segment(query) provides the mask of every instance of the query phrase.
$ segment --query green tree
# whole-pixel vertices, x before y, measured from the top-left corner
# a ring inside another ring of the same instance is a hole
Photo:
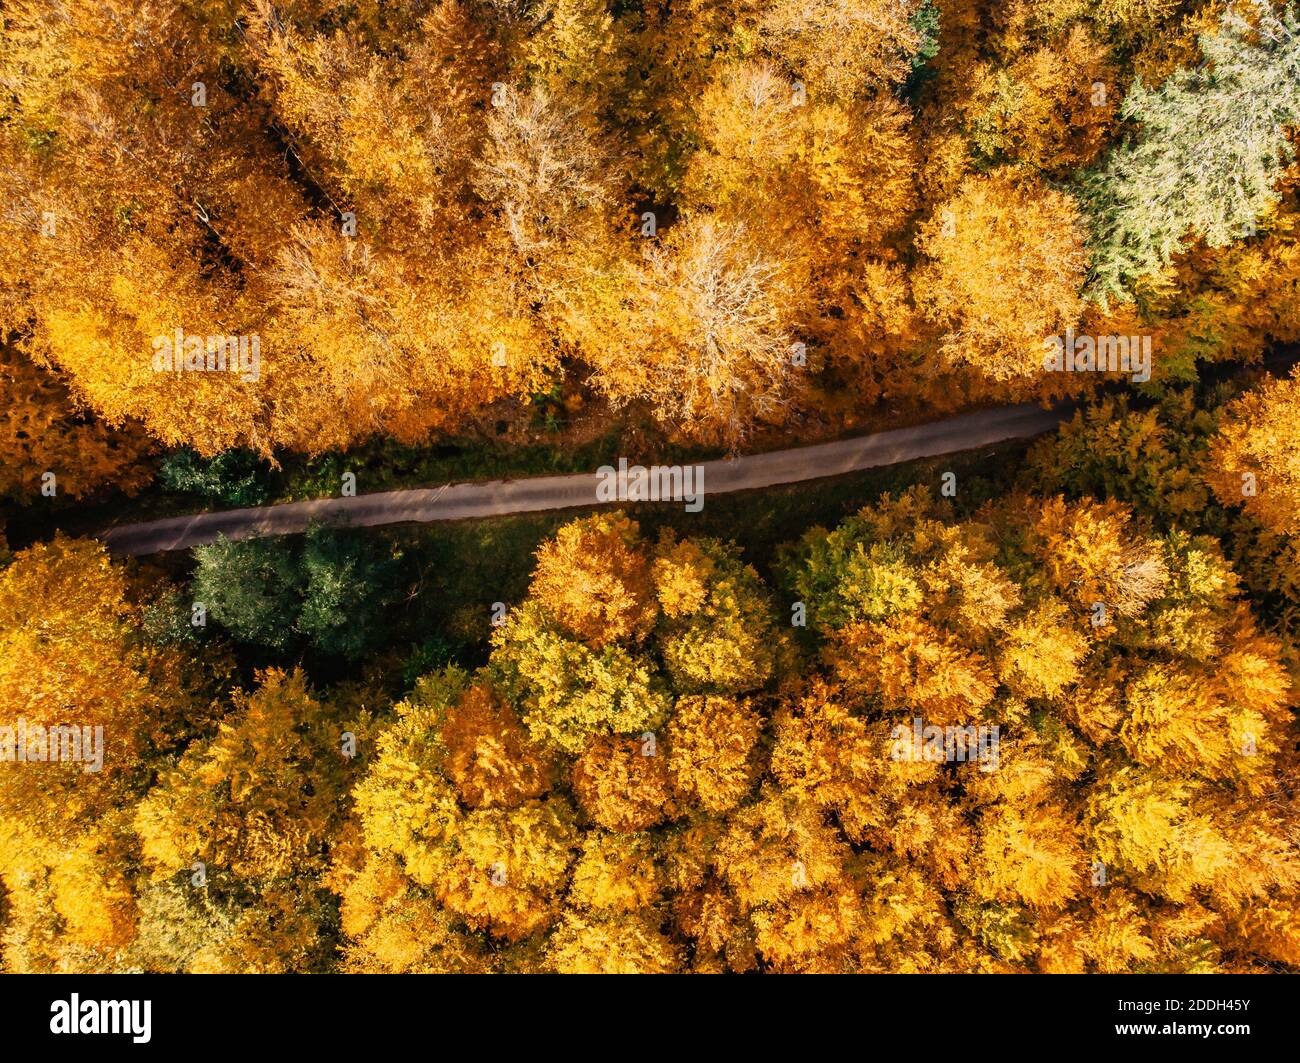
[[[1138,79],[1122,104],[1121,117],[1141,124],[1137,138],[1114,149],[1101,167],[1084,175],[1079,193],[1091,226],[1092,260],[1088,289],[1096,298],[1125,297],[1138,279],[1161,272],[1191,240],[1201,239],[1214,248],[1251,234],[1256,221],[1280,201],[1274,184],[1293,156],[1286,130],[1300,120],[1300,25],[1291,6],[1276,14],[1260,4],[1252,18],[1239,3],[1225,10],[1216,33],[1201,36],[1202,65],[1178,70],[1159,88],[1149,88]]]
[[[382,615],[389,600],[399,565],[393,555],[385,553],[381,540],[316,528],[307,533],[301,560],[305,589],[296,627],[321,652],[352,658],[359,657],[383,634]]]
[[[158,480],[166,490],[197,494],[209,500],[236,507],[256,506],[266,501],[268,492],[262,476],[262,462],[256,454],[246,449],[231,449],[205,459],[186,446],[169,454],[160,462]]]
[[[216,542],[193,550],[197,565],[193,580],[194,601],[204,604],[209,615],[229,631],[237,640],[277,649],[285,649],[291,642],[303,591],[303,574],[298,564],[296,548],[285,538],[270,538],[232,541],[221,538]]]
[[[398,569],[396,560],[373,541],[342,532],[313,527],[302,542],[279,538],[233,541],[223,540],[194,550],[198,562],[193,585],[194,601],[204,603],[210,615],[240,641],[283,651],[299,635],[321,652],[355,659],[371,647],[381,631],[380,617],[391,593]]]

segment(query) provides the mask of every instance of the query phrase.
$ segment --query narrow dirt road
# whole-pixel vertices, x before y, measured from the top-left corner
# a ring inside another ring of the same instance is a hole
[[[449,521],[597,505],[597,474],[593,473],[454,484],[436,488],[402,490],[213,512],[114,527],[98,534],[113,554],[139,556],[207,544],[222,536],[233,539],[300,533],[313,524],[341,527],[362,527],[411,522]],[[1069,412],[1063,409],[1045,410],[1030,403],[982,410],[937,422],[827,443],[703,463],[705,505],[708,495],[773,487],[972,449],[1011,439],[1031,437],[1052,430]]]

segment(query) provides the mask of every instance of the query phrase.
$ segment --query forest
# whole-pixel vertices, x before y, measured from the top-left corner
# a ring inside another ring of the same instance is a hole
[[[10,0],[0,10],[0,971],[18,973],[1300,973],[1300,61],[1300,17],[1291,3],[1248,0]],[[667,503],[634,500],[477,520],[252,536],[125,558],[104,543],[107,528],[160,518],[405,489],[784,451],[1024,402],[1063,413],[1050,433],[803,483]]]

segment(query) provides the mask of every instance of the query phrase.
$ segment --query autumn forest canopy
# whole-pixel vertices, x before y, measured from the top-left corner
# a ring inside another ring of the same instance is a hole
[[[1300,972],[1300,369],[1300,14],[1268,0],[220,0],[12,0],[0,12],[0,967],[8,972],[957,972]],[[1038,438],[810,483],[680,504],[613,505],[479,521],[229,539],[139,559],[112,556],[96,532],[147,518],[393,489],[782,449],[1020,402],[1066,405],[1060,428]]]

